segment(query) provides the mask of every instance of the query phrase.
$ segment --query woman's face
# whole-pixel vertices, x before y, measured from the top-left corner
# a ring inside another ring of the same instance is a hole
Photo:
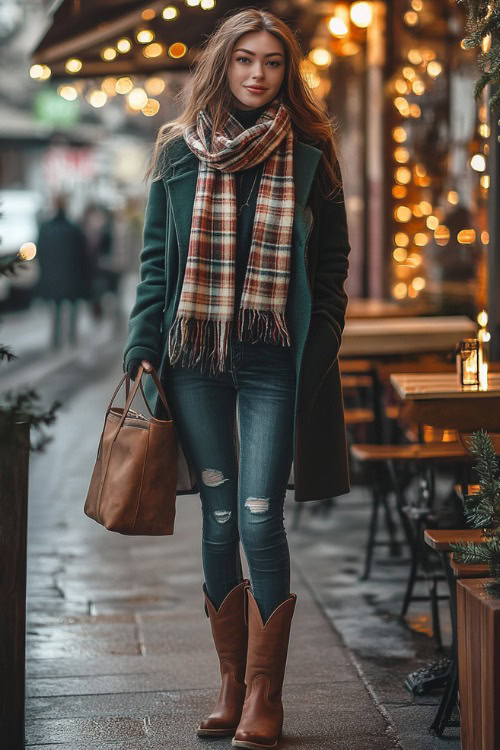
[[[278,38],[266,31],[249,32],[239,37],[233,47],[230,64],[228,71],[228,81],[230,89],[237,101],[236,106],[242,109],[247,110],[259,107],[271,101],[279,91],[285,73],[285,51],[282,43]],[[257,86],[260,90],[252,90],[249,86]]]

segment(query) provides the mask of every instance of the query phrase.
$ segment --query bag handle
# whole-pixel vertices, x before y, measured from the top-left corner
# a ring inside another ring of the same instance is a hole
[[[149,374],[152,376],[158,391],[158,393],[166,411],[168,420],[172,421],[172,414],[165,395],[164,390],[157,374],[156,370],[153,367]],[[128,373],[125,373],[117,387],[112,397],[106,413],[107,414],[111,408],[113,402],[124,380],[126,383],[126,399],[128,399],[130,386],[130,377]],[[154,416],[151,410],[142,385],[142,372],[140,371],[146,372],[141,364],[137,373],[136,380],[139,379],[139,381],[141,392],[150,415],[154,418]],[[127,412],[130,405],[128,405]]]
[[[140,386],[144,396],[142,385],[142,377],[145,371],[143,366],[139,365],[138,372],[132,390],[128,393],[125,405],[117,427],[109,443],[107,452],[102,461],[102,469],[101,480],[98,492],[97,503],[97,515],[99,512],[100,500],[110,458],[113,446],[126,418],[129,408]],[[112,396],[106,412],[103,434],[107,419],[114,400],[124,380],[126,381],[126,388],[129,389],[130,383],[130,376],[126,372],[121,379]],[[171,421],[171,414],[160,381],[154,368],[151,373],[156,386],[163,403],[167,411],[167,414]],[[144,395],[146,404],[152,416],[147,400]],[[101,439],[100,446],[102,442],[102,434]]]

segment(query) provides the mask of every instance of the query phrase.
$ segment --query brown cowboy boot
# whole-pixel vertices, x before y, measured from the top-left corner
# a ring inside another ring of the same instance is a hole
[[[250,582],[246,578],[229,592],[217,611],[208,596],[205,584],[202,585],[205,598],[205,610],[210,620],[213,638],[219,658],[222,682],[218,699],[214,709],[207,719],[201,721],[196,731],[199,736],[206,736],[234,734],[240,718],[245,695],[246,686],[244,681],[246,662],[248,635],[248,628],[245,615],[245,589]]]
[[[264,625],[257,604],[249,587],[247,587],[248,601],[248,649],[245,679],[247,689],[241,719],[232,742],[233,747],[248,748],[255,750],[276,747],[281,733],[283,721],[283,707],[281,698],[288,647],[290,629],[296,601],[296,594],[292,594],[274,610]]]

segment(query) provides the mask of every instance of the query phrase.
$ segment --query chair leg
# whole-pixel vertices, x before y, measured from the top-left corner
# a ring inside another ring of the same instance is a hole
[[[388,469],[392,484],[396,499],[396,510],[401,523],[406,541],[409,547],[411,548],[413,541],[413,537],[411,524],[405,512],[406,499],[398,478],[394,463],[391,459],[387,464]]]
[[[381,499],[384,510],[384,518],[390,542],[390,555],[393,557],[397,557],[401,555],[401,548],[398,540],[397,539],[397,528],[393,517],[388,494],[384,491],[381,492]]]
[[[412,597],[414,587],[416,580],[419,558],[419,553],[418,534],[422,531],[421,524],[417,521],[417,528],[410,547],[411,557],[410,567],[406,590],[401,610],[400,617],[402,619],[406,616]]]
[[[380,501],[380,496],[378,491],[372,484],[371,496],[372,494],[372,508],[370,520],[368,537],[367,541],[363,574],[360,576],[360,580],[368,580],[370,575],[377,529]]]
[[[440,618],[438,604],[437,589],[438,581],[433,577],[430,589],[430,597],[433,632],[433,637],[436,643],[436,647],[440,650],[442,650],[443,646],[441,634]]]

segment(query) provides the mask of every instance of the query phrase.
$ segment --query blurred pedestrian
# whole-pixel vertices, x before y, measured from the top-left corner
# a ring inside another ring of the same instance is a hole
[[[114,243],[113,218],[109,209],[101,204],[92,202],[87,205],[83,215],[81,227],[85,237],[86,249],[91,275],[92,310],[96,318],[101,319],[104,313],[103,304],[103,296],[108,293],[114,295],[118,306],[118,295],[121,272],[116,263]]]
[[[54,198],[54,215],[40,224],[37,245],[37,256],[40,268],[40,276],[33,295],[48,300],[53,306],[53,320],[51,341],[53,348],[60,348],[62,341],[63,312],[65,305],[69,312],[69,340],[72,345],[77,344],[77,325],[79,300],[88,300],[90,295],[90,282],[88,265],[86,259],[84,235],[78,225],[70,220],[67,215],[67,197],[63,194],[57,194]]]

